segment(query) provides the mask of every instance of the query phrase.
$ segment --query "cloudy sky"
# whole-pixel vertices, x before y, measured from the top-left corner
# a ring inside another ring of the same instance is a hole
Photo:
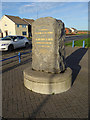
[[[17,0],[14,0],[17,2],[13,2],[10,0],[2,0],[2,14],[0,15],[0,19],[4,14],[18,16],[22,18],[30,18],[35,20],[36,19],[42,17],[53,17],[61,20],[65,23],[65,27],[74,27],[79,30],[87,30],[88,28],[88,10],[89,12],[88,7],[88,0],[78,0],[78,1],[76,0],[72,2],[72,0],[69,0],[69,2],[63,2],[59,0],[48,0],[48,3],[47,1],[46,3],[47,0],[45,0],[45,2],[42,1],[44,0],[38,0],[36,1],[40,1],[38,2],[35,1],[37,0],[33,0],[33,2],[29,0],[26,0],[26,2],[18,0],[18,3]],[[65,1],[67,0],[62,0]],[[57,1],[59,2],[56,2]]]

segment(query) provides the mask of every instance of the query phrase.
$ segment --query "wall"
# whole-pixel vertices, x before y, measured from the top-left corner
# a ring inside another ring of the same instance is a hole
[[[16,35],[20,35],[23,36],[28,37],[28,25],[26,25],[26,28],[23,28],[22,25],[18,25],[20,26],[18,28],[17,25],[15,25]],[[22,32],[25,31],[27,32],[27,35],[23,35]]]
[[[71,30],[67,28],[65,28],[65,33],[67,34],[71,34]]]
[[[11,21],[8,17],[5,16],[4,15],[0,21],[1,29],[3,33],[3,37],[7,36],[6,35],[6,32],[5,31],[9,32],[8,33],[8,35],[15,35],[16,34],[15,31],[15,23]]]
[[[69,32],[69,31],[66,27],[65,30],[66,32],[64,33],[68,34]]]

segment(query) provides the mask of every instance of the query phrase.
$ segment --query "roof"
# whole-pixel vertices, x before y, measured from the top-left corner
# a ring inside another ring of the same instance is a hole
[[[70,28],[66,28],[64,29],[68,29]]]
[[[69,28],[64,28],[69,30],[71,29]]]
[[[13,21],[14,23],[19,24],[23,24],[27,25],[27,21],[26,23],[24,20],[17,16],[5,15],[7,17]]]
[[[78,29],[72,28],[70,29],[76,30]]]
[[[23,20],[29,24],[33,25],[31,24],[35,21],[32,19],[27,19],[23,18]]]

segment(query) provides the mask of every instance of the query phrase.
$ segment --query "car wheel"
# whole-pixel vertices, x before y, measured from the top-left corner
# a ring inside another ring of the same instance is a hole
[[[8,48],[8,51],[10,51],[14,50],[14,46],[12,45],[11,44]]]
[[[25,43],[25,47],[28,48],[29,47],[29,43]]]

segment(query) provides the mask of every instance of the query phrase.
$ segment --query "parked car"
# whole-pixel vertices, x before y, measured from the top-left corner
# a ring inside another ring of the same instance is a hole
[[[11,51],[14,49],[22,47],[26,47],[27,48],[28,47],[30,43],[28,39],[26,37],[22,36],[15,36],[11,35],[13,36],[9,35],[11,36],[7,36],[1,39],[0,42],[0,51],[8,51],[6,50]]]

